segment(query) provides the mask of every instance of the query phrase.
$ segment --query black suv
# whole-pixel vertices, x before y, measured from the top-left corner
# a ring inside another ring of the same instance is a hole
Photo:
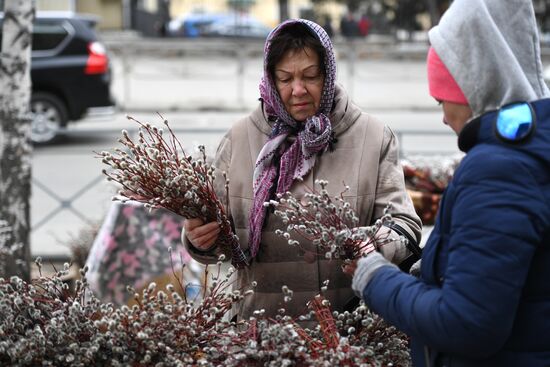
[[[32,122],[31,139],[38,144],[52,141],[58,133],[68,122],[80,119],[91,107],[112,107],[113,103],[110,92],[111,75],[108,57],[105,48],[98,40],[94,29],[98,18],[71,13],[49,12],[38,12],[33,28],[31,72],[32,88],[31,104]]]

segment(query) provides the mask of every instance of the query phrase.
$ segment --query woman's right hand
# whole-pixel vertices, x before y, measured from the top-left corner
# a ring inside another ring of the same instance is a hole
[[[220,225],[216,222],[211,222],[206,224],[200,219],[185,219],[183,224],[185,236],[194,247],[202,251],[207,251],[213,248],[218,238],[220,230]]]

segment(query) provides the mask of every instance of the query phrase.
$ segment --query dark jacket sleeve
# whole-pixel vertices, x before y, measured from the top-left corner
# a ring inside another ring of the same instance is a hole
[[[474,160],[469,160],[460,177],[455,177],[455,190],[454,205],[447,219],[451,221],[447,263],[442,286],[434,286],[389,267],[379,269],[363,292],[363,297],[371,308],[397,327],[431,347],[442,352],[473,357],[482,357],[490,355],[501,349],[511,331],[515,315],[534,252],[542,240],[544,228],[547,224],[548,207],[532,173],[520,161],[501,155],[494,157],[478,157]]]

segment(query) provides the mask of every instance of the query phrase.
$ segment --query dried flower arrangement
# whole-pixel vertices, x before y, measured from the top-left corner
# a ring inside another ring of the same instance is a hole
[[[232,230],[230,221],[214,189],[214,167],[207,163],[204,145],[200,147],[202,156],[196,159],[186,154],[181,143],[168,125],[168,121],[163,119],[169,136],[165,138],[163,129],[147,124],[142,123],[131,117],[127,118],[139,124],[137,143],[133,141],[126,130],[122,132],[122,137],[118,141],[124,146],[125,150],[117,148],[114,153],[104,151],[99,153],[104,163],[110,166],[111,170],[102,170],[108,179],[121,185],[122,189],[114,199],[122,201],[133,200],[144,203],[150,208],[162,207],[186,218],[201,218],[206,222],[217,221],[221,227],[219,243],[232,254],[232,264],[238,268],[246,266],[248,260],[238,244],[238,239]],[[226,191],[228,188],[228,182],[226,177]]]
[[[284,310],[273,319],[264,317],[262,311],[257,311],[251,319],[237,322],[228,321],[228,311],[249,294],[253,292],[252,288],[229,291],[231,274],[224,276],[220,273],[221,259],[201,302],[187,299],[175,291],[175,287],[186,288],[184,284],[168,285],[165,290],[157,290],[154,282],[140,294],[134,294],[137,304],[131,308],[126,306],[116,308],[109,304],[103,304],[87,291],[86,269],[81,270],[82,279],[78,281],[73,292],[61,279],[68,271],[69,263],[52,278],[40,277],[29,284],[14,276],[9,280],[0,279],[0,364],[4,366],[26,366],[45,365],[68,366],[220,366],[319,366],[336,365],[359,366],[409,366],[408,339],[362,305],[352,312],[331,312],[329,302],[319,296],[310,303],[311,312],[301,319],[318,319],[318,326],[313,329],[304,329],[291,317],[284,315]],[[38,258],[37,265],[40,269],[41,264]],[[293,293],[287,289],[286,294]]]
[[[289,245],[296,246],[301,246],[299,241],[291,239],[291,232],[297,233],[301,237],[309,241],[314,245],[315,249],[302,249],[307,252],[316,251],[315,255],[323,256],[329,259],[341,259],[349,261],[359,258],[363,254],[386,245],[393,240],[386,231],[380,231],[383,225],[391,225],[393,220],[390,213],[391,206],[389,205],[385,208],[383,217],[377,220],[372,226],[358,227],[359,219],[350,204],[344,200],[344,193],[349,190],[347,186],[339,196],[331,197],[327,189],[328,181],[322,180],[316,180],[315,184],[321,187],[319,191],[313,190],[304,195],[305,200],[298,199],[290,192],[279,195],[277,200],[273,200],[265,204],[275,207],[274,214],[280,217],[288,230],[277,230],[276,233],[288,240]],[[404,238],[400,238],[403,242],[408,241]]]
[[[97,221],[89,223],[85,223],[83,227],[79,228],[76,233],[68,233],[68,238],[61,242],[64,246],[68,247],[70,251],[70,257],[72,260],[73,264],[79,268],[84,268],[88,256],[93,243],[99,231],[101,223]]]
[[[451,179],[457,166],[463,156],[430,156],[432,157],[413,156],[403,160],[402,162],[406,186],[413,202],[416,211],[421,218],[424,224],[433,224],[438,209],[441,196]]]

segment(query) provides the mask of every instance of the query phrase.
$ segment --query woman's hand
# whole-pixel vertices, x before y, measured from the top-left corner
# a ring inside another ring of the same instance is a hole
[[[185,219],[183,224],[184,230],[184,234],[192,245],[196,248],[202,251],[207,251],[212,249],[219,236],[220,228],[219,224],[216,222],[211,222],[206,224],[200,219]]]

